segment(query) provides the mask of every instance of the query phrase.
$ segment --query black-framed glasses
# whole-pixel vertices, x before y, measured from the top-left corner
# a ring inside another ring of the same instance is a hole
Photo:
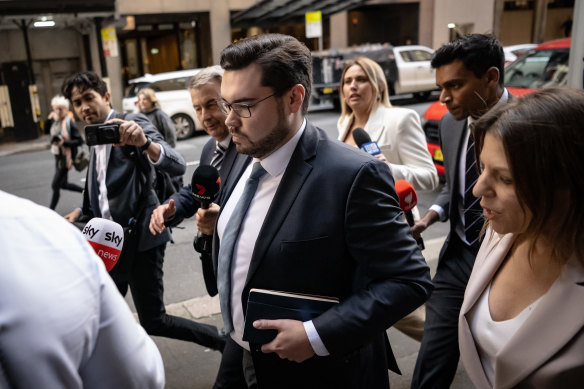
[[[274,96],[278,93],[276,92],[268,96],[251,104],[239,103],[229,103],[225,100],[221,98],[217,98],[217,103],[222,112],[226,115],[229,115],[233,110],[240,118],[247,118],[251,117],[251,108],[263,101]]]

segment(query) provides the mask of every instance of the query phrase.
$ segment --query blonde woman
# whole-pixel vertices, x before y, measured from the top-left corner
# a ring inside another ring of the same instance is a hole
[[[340,140],[350,145],[355,145],[352,133],[355,128],[363,128],[378,145],[382,151],[377,157],[387,163],[395,180],[403,179],[411,183],[416,190],[434,190],[438,184],[438,176],[427,148],[425,136],[417,113],[410,109],[391,106],[388,94],[387,82],[382,69],[375,61],[365,57],[359,57],[346,63],[341,79],[340,97],[341,101],[341,116],[337,125]]]
[[[143,88],[137,93],[138,101],[138,105],[140,112],[147,116],[169,145],[174,148],[176,147],[176,131],[172,121],[167,114],[160,109],[160,104],[154,90],[150,88]]]
[[[50,205],[50,209],[55,209],[60,197],[60,189],[65,189],[81,193],[84,189],[77,185],[68,182],[68,173],[77,154],[77,147],[83,145],[83,140],[74,122],[69,115],[69,101],[62,96],[58,95],[51,100],[52,111],[48,118],[54,120],[50,128],[51,142],[51,151],[55,158],[56,163],[55,174],[51,186],[53,191]]]

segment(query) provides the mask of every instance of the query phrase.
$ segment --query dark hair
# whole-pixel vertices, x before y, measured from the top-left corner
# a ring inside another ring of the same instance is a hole
[[[485,34],[468,34],[439,48],[433,55],[431,62],[431,67],[436,68],[450,64],[456,60],[460,60],[468,70],[472,71],[478,79],[482,77],[490,68],[495,67],[499,70],[499,84],[503,86],[504,64],[505,60],[503,50],[500,42],[491,35]]]
[[[552,254],[567,261],[574,252],[582,259],[584,258],[584,163],[584,132],[581,127],[584,122],[584,91],[565,88],[543,90],[514,100],[505,105],[486,114],[476,122],[473,128],[476,156],[480,155],[484,142],[485,135],[489,133],[502,141],[514,181],[516,195],[522,207],[528,209],[533,216],[527,228],[526,233],[535,242],[544,236],[552,245]],[[534,244],[530,250],[533,254]]]
[[[83,92],[89,89],[92,89],[98,93],[103,97],[107,92],[107,85],[95,72],[91,71],[77,73],[65,80],[63,84],[61,89],[62,93],[67,99],[71,101],[71,96],[73,88],[76,87],[79,89],[79,92]]]
[[[280,34],[264,34],[245,38],[229,45],[222,51],[220,63],[224,70],[240,70],[252,64],[258,64],[262,69],[262,86],[270,87],[280,96],[296,84],[302,84],[306,91],[301,113],[306,114],[310,97],[312,82],[312,61],[310,52],[306,46],[293,37]]]

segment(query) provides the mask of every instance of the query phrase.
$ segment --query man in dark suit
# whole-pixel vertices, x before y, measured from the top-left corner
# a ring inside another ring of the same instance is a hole
[[[458,318],[466,287],[480,243],[479,234],[483,224],[482,211],[478,199],[472,196],[472,189],[478,176],[470,127],[472,123],[495,106],[504,104],[512,97],[503,86],[504,56],[500,43],[490,35],[470,34],[445,45],[435,52],[431,64],[436,70],[436,83],[441,89],[440,101],[447,106],[449,113],[445,114],[440,123],[440,135],[446,175],[446,184],[425,216],[412,227],[415,238],[435,222],[450,220],[450,232],[441,250],[437,271],[433,280],[434,290],[426,305],[426,319],[423,337],[412,381],[412,388],[448,388],[452,382],[459,360],[458,337]]]
[[[230,335],[230,342],[243,353],[242,364],[249,387],[272,388],[388,388],[388,368],[398,371],[385,330],[425,301],[431,289],[428,268],[403,218],[387,165],[359,150],[332,139],[305,119],[312,83],[310,50],[293,37],[276,34],[266,34],[242,39],[223,50],[220,63],[225,70],[219,104],[227,115],[227,124],[238,152],[253,157],[253,165],[238,159],[226,184],[220,200],[222,204],[214,234],[214,260],[217,268],[218,286],[225,329]],[[341,303],[307,322],[289,320],[259,320],[253,325],[260,330],[274,329],[278,332],[274,340],[264,345],[252,345],[242,340],[247,300],[251,287],[337,297]]]
[[[153,166],[172,175],[185,174],[185,160],[163,140],[160,134],[143,114],[120,115],[110,107],[110,96],[105,82],[92,72],[82,72],[74,75],[63,83],[62,94],[71,101],[76,113],[86,124],[119,123],[120,142],[116,145],[106,144],[91,147],[91,155],[84,194],[83,207],[64,216],[72,223],[82,217],[100,217],[114,221],[125,227],[131,227],[132,233],[126,235],[121,257],[110,274],[123,296],[130,287],[140,322],[149,334],[190,341],[218,350],[224,348],[224,340],[218,333],[215,327],[166,314],[163,299],[163,261],[166,244],[170,239],[170,233],[166,231],[155,236],[148,230],[149,216],[159,202],[152,188]]]
[[[220,92],[223,70],[220,66],[212,66],[202,70],[189,80],[188,88],[197,117],[203,128],[211,138],[204,146],[200,158],[200,165],[212,165],[218,169],[222,182],[228,181],[234,162],[238,155],[225,123],[226,115],[218,108],[217,101],[220,96]],[[153,211],[150,222],[150,230],[153,235],[165,232],[167,226],[176,226],[186,218],[190,217],[198,210],[200,205],[192,194],[191,184],[188,184]],[[225,359],[218,374],[215,389],[227,388],[236,389],[246,387],[241,370],[237,368],[239,363],[232,360],[242,359],[241,352],[237,354],[238,349],[224,351],[228,355],[234,356],[231,360]],[[211,253],[200,253],[204,279],[208,293],[212,296],[217,295],[217,285],[212,262]],[[203,220],[202,225],[198,223],[196,228],[206,230],[208,235],[212,235],[214,223]],[[211,204],[211,211],[217,212],[220,207],[216,204]],[[239,156],[245,160],[249,161],[249,157]]]

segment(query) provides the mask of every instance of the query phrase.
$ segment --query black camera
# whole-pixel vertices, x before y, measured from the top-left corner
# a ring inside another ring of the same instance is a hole
[[[103,123],[101,124],[97,124],[89,125],[85,127],[86,142],[88,146],[91,146],[105,144],[119,143],[120,139],[119,130],[119,123],[115,123],[107,124]]]
[[[60,142],[62,137],[59,135],[53,135],[50,142],[52,144],[58,144]]]

